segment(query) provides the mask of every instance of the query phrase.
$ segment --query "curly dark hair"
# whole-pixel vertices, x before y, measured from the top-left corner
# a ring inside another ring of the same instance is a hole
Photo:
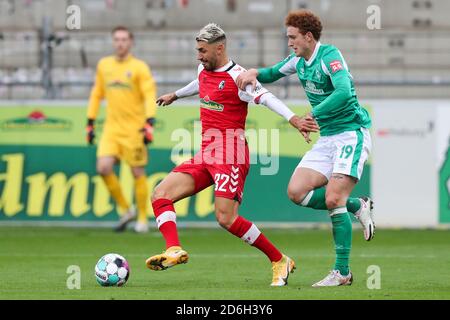
[[[317,41],[320,39],[322,30],[322,24],[319,17],[312,12],[308,10],[298,10],[294,11],[290,11],[285,20],[286,27],[290,27],[289,26],[298,28],[300,32],[304,35],[308,32],[311,32],[315,40]]]

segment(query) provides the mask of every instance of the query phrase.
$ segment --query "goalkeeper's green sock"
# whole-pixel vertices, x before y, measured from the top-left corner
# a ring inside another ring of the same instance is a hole
[[[334,270],[340,270],[341,275],[345,276],[349,274],[349,262],[351,249],[352,239],[352,225],[351,220],[346,207],[341,207],[329,211],[331,218],[333,229],[333,236],[335,244],[336,259],[335,263]]]
[[[306,207],[311,208],[318,210],[328,210],[325,199],[326,189],[324,188],[318,188],[309,192],[299,205]],[[359,198],[348,198],[347,203],[348,212],[355,213],[360,209],[361,205]]]

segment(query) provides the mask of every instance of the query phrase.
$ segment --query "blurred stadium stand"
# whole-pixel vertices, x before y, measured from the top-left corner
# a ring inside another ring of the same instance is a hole
[[[110,28],[120,24],[128,26],[135,31],[136,39],[135,55],[149,63],[158,82],[160,94],[175,89],[191,80],[196,74],[195,46],[194,37],[199,28],[212,20],[222,25],[229,35],[229,50],[231,57],[246,67],[267,66],[279,61],[289,53],[284,33],[283,18],[290,9],[301,8],[311,9],[321,17],[324,25],[324,32],[322,42],[335,44],[342,52],[352,70],[360,98],[450,98],[450,90],[443,90],[450,85],[450,1],[446,0],[332,0],[129,0],[0,0],[0,99],[33,99],[46,98],[69,99],[84,99],[88,97],[97,62],[101,57],[111,53]],[[304,98],[302,90],[298,90],[298,82],[293,77],[288,81],[282,81],[270,88],[283,98]],[[69,31],[65,26],[67,16],[66,9],[71,3],[81,7],[81,30]],[[382,30],[370,30],[366,27],[367,7],[373,3],[381,8]],[[50,55],[42,41],[47,29],[51,30]],[[42,66],[49,62],[48,69]],[[51,70],[49,75],[43,70]]]

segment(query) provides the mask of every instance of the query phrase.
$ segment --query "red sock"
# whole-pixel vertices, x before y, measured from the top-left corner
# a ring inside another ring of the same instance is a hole
[[[240,238],[251,245],[257,248],[267,255],[271,262],[276,262],[281,260],[282,256],[281,252],[265,237],[253,223],[247,220],[240,216],[239,216],[228,230],[232,234]]]
[[[166,248],[169,248],[173,246],[180,246],[180,242],[179,242],[176,224],[176,215],[174,207],[172,201],[165,199],[158,199],[152,203],[153,210],[155,215],[157,224],[160,231],[165,239],[166,243]]]

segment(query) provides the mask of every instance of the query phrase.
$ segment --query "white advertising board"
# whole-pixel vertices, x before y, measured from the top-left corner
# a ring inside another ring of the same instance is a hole
[[[376,207],[376,221],[378,226],[399,227],[436,227],[439,222],[439,203],[437,159],[437,146],[438,142],[437,123],[438,115],[436,103],[428,101],[378,101],[373,104],[373,115],[372,192]]]

